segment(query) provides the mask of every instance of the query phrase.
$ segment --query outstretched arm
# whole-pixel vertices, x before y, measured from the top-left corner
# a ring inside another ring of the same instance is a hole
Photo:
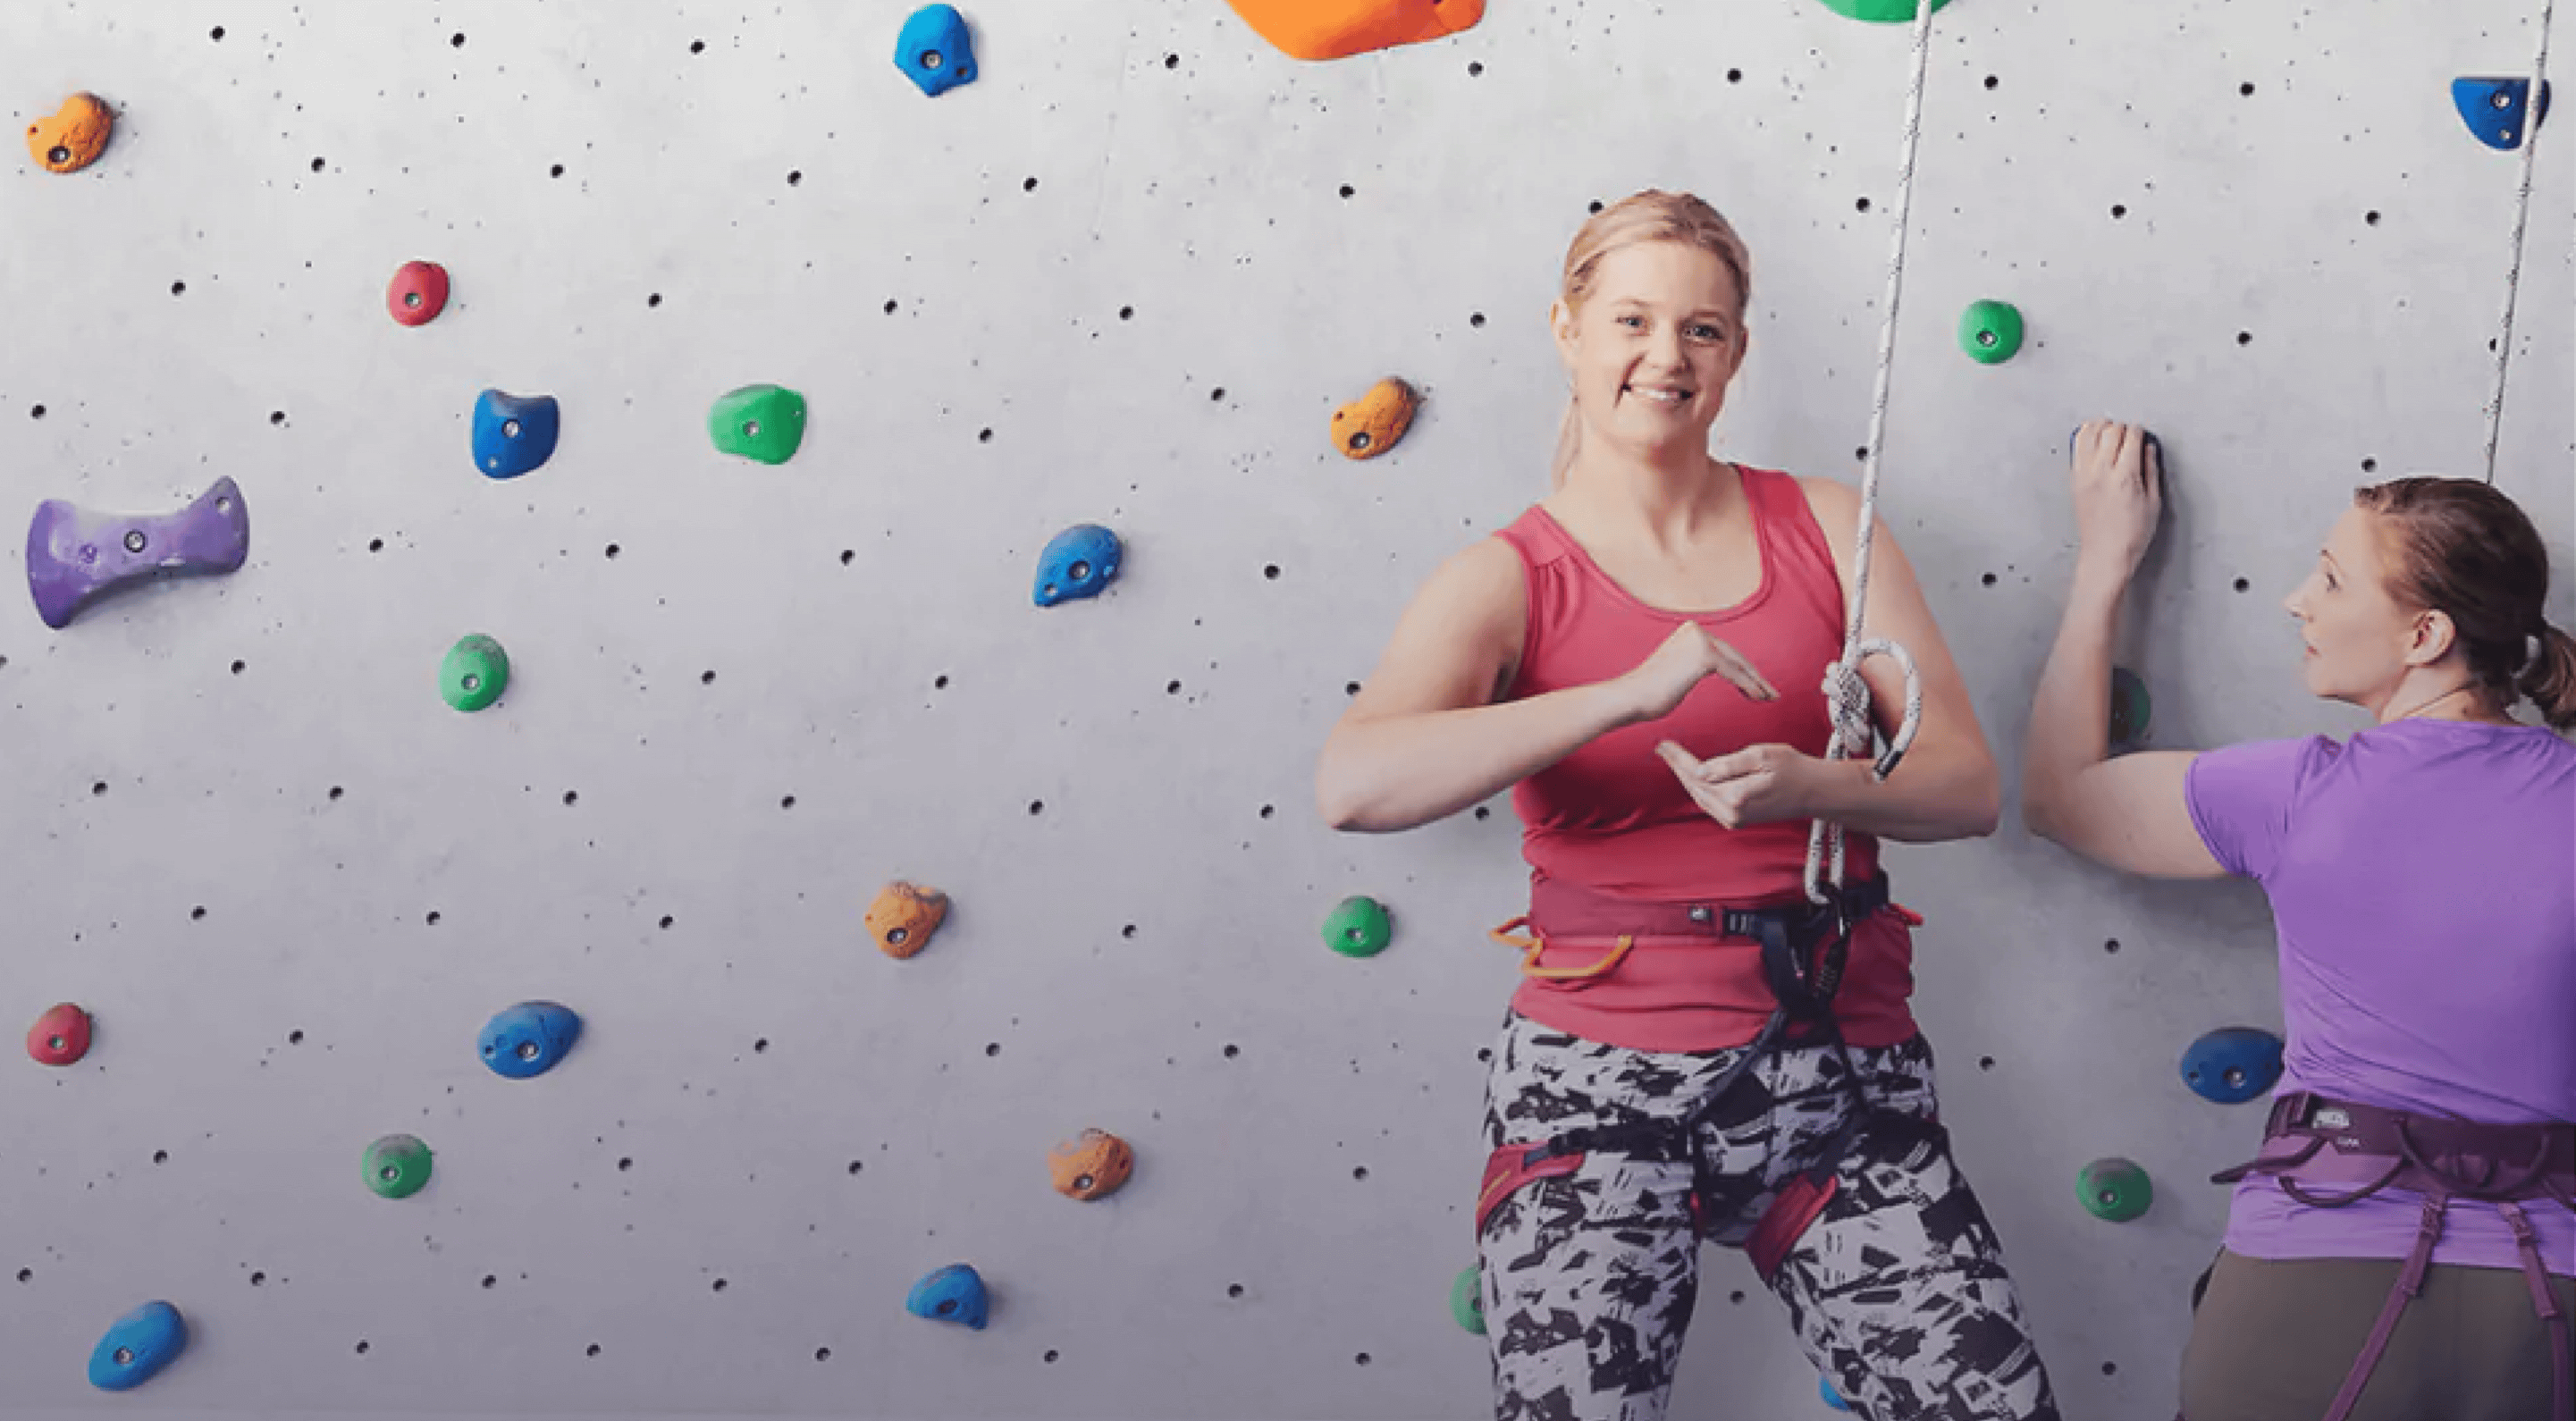
[[[2081,539],[2074,582],[2054,645],[2038,682],[2024,746],[2022,810],[2029,829],[2087,858],[2122,871],[2155,877],[2206,878],[2226,876],[2190,818],[2184,777],[2196,754],[2188,752],[2148,752],[2107,759],[2111,646],[2127,584],[2155,526],[2160,503],[2161,457],[2145,449],[2143,430],[2097,420],[2080,430],[2073,483]]]

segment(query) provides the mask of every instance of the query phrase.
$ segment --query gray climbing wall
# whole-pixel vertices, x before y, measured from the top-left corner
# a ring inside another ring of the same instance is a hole
[[[72,1070],[0,1063],[0,1409],[31,1418],[105,1413],[82,1368],[108,1322],[151,1297],[179,1305],[196,1340],[122,1415],[1469,1418],[1486,1410],[1484,1350],[1446,1311],[1469,1241],[1483,1062],[1514,968],[1482,931],[1517,911],[1521,874],[1507,805],[1397,838],[1336,837],[1310,807],[1315,750],[1420,578],[1543,491],[1562,387],[1541,319],[1586,205],[1653,184],[1700,191],[1741,224],[1757,261],[1753,351],[1719,435],[1732,458],[1857,478],[1889,243],[1907,35],[1798,0],[1659,6],[1502,0],[1463,38],[1320,66],[1284,59],[1215,0],[972,0],[982,78],[933,101],[888,62],[907,4],[12,3],[0,8],[0,103],[21,126],[86,88],[119,111],[108,156],[75,178],[0,155],[0,483],[20,518],[41,498],[160,513],[229,474],[251,507],[251,562],[231,578],[158,587],[50,632],[22,599],[0,624],[0,1026],[72,999],[97,1014],[97,1046]],[[2124,658],[2148,677],[2161,747],[2355,728],[2355,713],[2305,698],[2279,603],[2354,483],[2411,471],[2477,473],[2520,157],[2479,147],[2450,108],[2453,75],[2527,72],[2539,40],[2532,3],[2062,6],[1959,0],[1937,19],[1883,492],[2008,768],[2069,564],[2065,432],[2094,413],[2150,422],[2170,451],[2174,506]],[[2267,913],[2245,886],[2138,886],[2080,867],[2008,818],[1991,840],[1895,852],[1950,1121],[2002,1232],[2071,1417],[2169,1417],[2191,1281],[2216,1247],[2225,1193],[2202,1178],[2251,1149],[2258,1115],[2188,1095],[2173,1063],[2203,1029],[2278,1022]],[[2571,552],[2571,132],[2544,128],[2499,480]],[[1675,1414],[1822,1418],[1812,1373],[1740,1258],[1712,1252]],[[498,484],[471,465],[467,414],[484,386],[561,398],[565,432],[544,469]],[[813,401],[803,450],[774,469],[715,453],[703,421],[718,394],[772,380]],[[508,1083],[472,1054],[484,1019],[526,997],[574,1005],[589,1034],[554,1074]],[[1128,568],[1106,598],[1039,610],[1029,584],[1047,538],[1085,520],[1123,534]],[[1368,464],[1327,446],[1330,411],[1393,372],[1429,393],[1411,436]],[[1135,1144],[1135,1182],[1097,1205],[1050,1192],[1047,1149],[1090,1126]],[[910,962],[876,951],[861,913],[897,877],[954,894],[950,923]],[[437,693],[440,656],[476,630],[506,644],[518,674],[496,708],[460,716]],[[911,1282],[965,1260],[996,1290],[984,1333],[906,1316]],[[2116,1227],[2076,1207],[2075,1171],[2115,1153],[2154,1172],[2154,1212]],[[391,1203],[360,1184],[361,1150],[401,1130],[437,1151],[428,1189]],[[1994,369],[1959,354],[1956,317],[1983,296],[2020,304],[2032,342]],[[1348,893],[1393,906],[1396,945],[1365,962],[1326,952],[1317,924]],[[454,273],[453,305],[421,330],[386,319],[385,281],[412,257]]]

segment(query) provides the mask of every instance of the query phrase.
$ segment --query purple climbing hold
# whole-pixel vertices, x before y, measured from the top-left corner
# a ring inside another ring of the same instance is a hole
[[[47,499],[38,506],[28,537],[25,565],[38,614],[49,627],[62,629],[92,603],[141,582],[168,575],[230,573],[247,559],[248,527],[246,505],[233,478],[221,478],[183,511],[161,515],[95,514],[58,499]]]

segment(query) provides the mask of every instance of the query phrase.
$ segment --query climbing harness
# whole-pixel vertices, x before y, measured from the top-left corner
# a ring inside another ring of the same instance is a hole
[[[2576,1418],[2576,1326],[2558,1305],[2524,1204],[2547,1198],[2576,1211],[2576,1124],[2485,1125],[2337,1100],[2303,1091],[2277,1099],[2267,1120],[2263,1145],[2256,1159],[2215,1174],[2212,1182],[2232,1185],[2250,1174],[2270,1175],[2289,1199],[2313,1208],[2342,1208],[2390,1188],[2419,1191],[2424,1198],[2418,1235],[2394,1288],[2324,1421],[2344,1421],[2356,1405],[2408,1302],[2419,1292],[2453,1199],[2492,1204],[2512,1230],[2535,1308],[2551,1338],[2556,1418]],[[2319,1185],[2360,1186],[2341,1193],[2321,1192]]]
[[[1871,738],[1870,695],[1858,668],[1869,656],[1883,654],[1896,661],[1904,675],[1905,708],[1899,729],[1873,767],[1874,778],[1884,781],[1910,747],[1920,719],[1922,696],[1918,674],[1909,653],[1899,644],[1883,638],[1862,639],[1862,631],[1871,566],[1876,501],[1890,389],[1912,191],[1928,65],[1929,29],[1935,0],[1918,0],[1913,29],[1913,66],[1903,126],[1894,221],[1895,233],[1875,381],[1854,560],[1854,584],[1847,608],[1844,650],[1840,658],[1828,667],[1823,685],[1834,727],[1826,753],[1829,763],[1866,752]],[[1821,905],[1828,901],[1828,883],[1840,885],[1844,870],[1844,829],[1820,817],[1812,823],[1804,876],[1808,901]]]
[[[1765,1280],[1834,1195],[1836,1168],[1865,1134],[1888,1131],[1922,1132],[1930,1123],[1873,1104],[1862,1090],[1831,1007],[1847,965],[1853,930],[1873,912],[1892,911],[1912,926],[1922,920],[1892,901],[1884,873],[1839,890],[1824,906],[1797,901],[1771,906],[1745,907],[1624,900],[1573,885],[1543,880],[1533,897],[1533,912],[1492,930],[1494,940],[1525,950],[1523,973],[1577,990],[1615,970],[1642,938],[1679,939],[1678,950],[1704,950],[1724,939],[1749,940],[1758,946],[1764,981],[1775,1004],[1756,1038],[1703,1092],[1696,1107],[1680,1117],[1642,1117],[1568,1131],[1544,1141],[1508,1143],[1488,1158],[1474,1224],[1480,1238],[1496,1206],[1527,1182],[1573,1173],[1593,1152],[1652,1162],[1695,1164],[1694,1134],[1757,1063],[1785,1043],[1830,1045],[1838,1055],[1851,1109],[1812,1167],[1784,1186],[1756,1225],[1745,1250]],[[1547,969],[1538,965],[1552,938],[1609,940],[1614,944],[1600,960],[1579,969]],[[1695,1187],[1690,1198],[1696,1233],[1706,1191]]]
[[[2496,362],[2487,410],[2488,426],[2485,449],[2486,483],[2494,484],[2526,229],[2535,173],[2540,113],[2545,86],[2554,0],[2543,0],[2538,53],[2525,102],[2521,139],[2522,163],[2512,235],[2511,254],[2500,334],[2496,342]]]
[[[1876,1104],[1862,1088],[1832,1008],[1857,924],[1874,912],[1892,911],[1914,926],[1922,920],[1891,901],[1884,872],[1858,884],[1846,884],[1843,826],[1818,818],[1812,825],[1802,880],[1805,903],[1743,907],[1632,902],[1543,882],[1533,894],[1532,913],[1493,930],[1495,940],[1524,950],[1523,974],[1574,990],[1615,970],[1644,936],[1748,939],[1759,945],[1762,971],[1774,1005],[1757,1037],[1705,1091],[1696,1107],[1680,1118],[1641,1118],[1569,1131],[1547,1141],[1507,1143],[1488,1159],[1475,1213],[1479,1238],[1498,1204],[1529,1181],[1572,1174],[1592,1152],[1643,1161],[1692,1162],[1696,1181],[1695,1129],[1718,1110],[1745,1075],[1788,1038],[1833,1048],[1852,1107],[1811,1168],[1785,1184],[1755,1226],[1745,1251],[1766,1281],[1834,1195],[1839,1168],[1867,1141],[1875,1148],[1938,1134],[1938,1123]],[[1923,698],[1911,654],[1892,640],[1862,637],[1910,205],[1928,64],[1930,22],[1937,0],[1917,0],[1913,29],[1913,64],[1902,137],[1891,259],[1842,652],[1826,671],[1823,687],[1833,725],[1825,757],[1831,762],[1867,753],[1872,737],[1869,690],[1858,669],[1872,654],[1892,657],[1904,672],[1905,708],[1900,726],[1872,771],[1881,781],[1891,774],[1915,738]],[[1549,937],[1591,936],[1615,942],[1608,954],[1580,969],[1549,969],[1541,963]],[[1705,1190],[1691,1192],[1694,1233],[1700,1226]]]

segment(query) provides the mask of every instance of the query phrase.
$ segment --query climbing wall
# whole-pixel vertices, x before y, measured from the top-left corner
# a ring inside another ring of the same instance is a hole
[[[13,2],[0,9],[0,103],[23,129],[91,91],[115,116],[106,152],[72,175],[0,160],[0,509],[171,517],[226,478],[247,561],[94,602],[57,630],[24,601],[0,622],[0,1019],[77,1003],[96,1034],[75,1064],[0,1063],[0,1401],[13,1416],[751,1414],[1004,1418],[1467,1418],[1487,1412],[1485,1351],[1448,1305],[1470,1242],[1484,1054],[1515,976],[1483,931],[1519,909],[1516,827],[1501,801],[1402,837],[1335,836],[1311,808],[1316,749],[1422,576],[1544,491],[1563,384],[1542,324],[1566,243],[1591,206],[1649,185],[1699,191],[1740,224],[1756,259],[1752,352],[1718,435],[1731,458],[1856,479],[1878,345],[1909,37],[1807,0],[1654,6],[1497,0],[1467,33],[1321,63],[1289,57],[1219,0],[971,0],[972,82],[897,66],[908,4]],[[1936,17],[1881,498],[1968,675],[2007,778],[2070,562],[2065,436],[2094,414],[2148,422],[2168,451],[2173,505],[2122,654],[2152,696],[2151,746],[2354,729],[2356,713],[2307,699],[2279,604],[2355,483],[2415,471],[2479,474],[2522,154],[2481,145],[2452,105],[2453,78],[2529,72],[2541,4],[2071,5],[1957,0]],[[1962,1156],[2000,1227],[2070,1417],[2169,1417],[2191,1286],[2224,1224],[2211,1172],[2251,1151],[2260,1108],[2200,1100],[2176,1062],[2209,1029],[2279,1025],[2266,909],[2244,885],[2140,886],[2082,867],[2007,818],[1990,840],[1892,852],[1921,931],[1918,994]],[[2547,530],[2571,605],[2571,155],[2564,118],[2542,129],[2498,479]],[[1674,1409],[1701,1417],[1828,1416],[1779,1311],[1735,1255],[1712,1252]],[[187,1320],[186,1352],[127,1396],[93,1390],[84,1367],[117,1318],[161,1299]],[[527,1001],[579,1014],[579,1041],[526,1080],[486,1067],[485,1023]],[[1424,395],[1409,432],[1363,461],[1335,447],[1332,415],[1392,374]],[[1132,1180],[1089,1203],[1057,1192],[1049,1151],[1095,1128],[1133,1148]],[[1117,577],[1094,596],[1040,594],[1049,541],[1087,523],[1118,539]],[[2117,1155],[2154,1179],[2149,1212],[2114,1224],[2078,1204],[2078,1170]],[[550,458],[505,479],[476,454],[483,392],[527,439],[560,422]],[[886,951],[868,912],[897,881],[948,895],[946,920]],[[913,1285],[955,1263],[982,1279],[985,1327],[914,1315]],[[2001,365],[1962,354],[1961,312],[2010,301],[2028,339]],[[1392,913],[1382,953],[1331,951],[1325,920],[1353,896]],[[451,281],[434,321],[392,320],[387,287],[415,259]],[[447,660],[473,634],[507,653],[499,699],[472,705]],[[785,395],[710,433],[720,399],[765,384]]]

